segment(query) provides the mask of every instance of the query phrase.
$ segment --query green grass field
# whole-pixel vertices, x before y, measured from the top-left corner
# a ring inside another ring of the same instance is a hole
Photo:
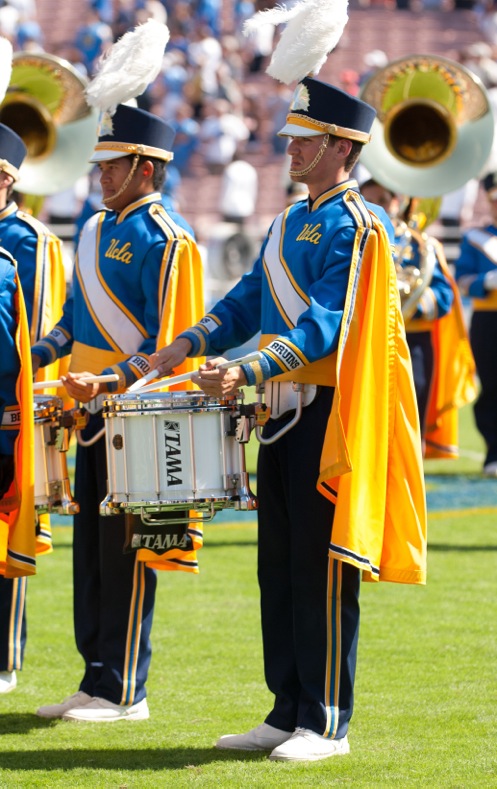
[[[461,460],[427,465],[429,487],[441,490],[454,479],[459,493],[466,484],[475,486],[475,496],[462,508],[453,493],[430,511],[428,585],[422,588],[364,584],[355,711],[350,730],[351,755],[306,765],[269,762],[264,754],[221,753],[212,746],[222,733],[241,732],[263,721],[272,701],[263,681],[256,576],[256,525],[234,513],[230,523],[214,523],[205,527],[205,548],[199,553],[201,575],[174,573],[160,575],[153,635],[154,652],[148,686],[151,720],[136,723],[88,724],[43,721],[33,713],[39,705],[58,701],[76,690],[83,668],[73,642],[71,603],[71,527],[56,527],[54,554],[38,560],[39,574],[28,583],[28,642],[25,665],[16,691],[0,698],[0,787],[86,787],[112,789],[141,789],[145,787],[284,787],[348,786],[353,788],[428,787],[459,789],[497,787],[497,588],[497,480],[478,485],[483,445],[474,430],[470,408],[461,413]],[[252,439],[246,454],[253,469],[255,447]]]

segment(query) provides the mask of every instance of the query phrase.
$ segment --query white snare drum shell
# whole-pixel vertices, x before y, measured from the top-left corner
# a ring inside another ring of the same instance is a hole
[[[231,433],[231,416],[234,411],[214,399],[198,393],[172,392],[131,399],[129,395],[115,396],[108,401],[104,411],[106,430],[108,477],[108,496],[105,503],[112,508],[122,506],[138,511],[147,506],[151,509],[179,509],[187,505],[194,509],[202,509],[204,503],[220,508],[227,506],[237,494],[237,489],[244,466],[239,444]]]

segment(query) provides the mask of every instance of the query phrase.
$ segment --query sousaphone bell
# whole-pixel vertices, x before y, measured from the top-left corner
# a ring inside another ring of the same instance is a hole
[[[439,196],[458,189],[470,179],[481,175],[491,149],[494,131],[494,119],[486,90],[477,76],[461,64],[446,58],[430,55],[413,55],[393,61],[378,71],[367,81],[361,92],[361,98],[375,108],[377,113],[371,132],[371,141],[361,153],[361,161],[375,179],[396,193],[418,197]]]
[[[0,121],[14,130],[23,140],[27,148],[27,155],[20,172],[20,177],[15,189],[26,195],[48,195],[63,191],[71,187],[79,177],[90,170],[91,166],[88,162],[97,139],[98,113],[87,104],[85,98],[86,78],[67,61],[49,54],[18,52],[13,55],[11,80],[5,97],[0,107]]]

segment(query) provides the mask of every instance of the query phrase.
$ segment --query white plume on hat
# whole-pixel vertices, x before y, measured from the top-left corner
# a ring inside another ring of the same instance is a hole
[[[262,25],[287,23],[273,54],[266,72],[274,78],[288,85],[294,80],[298,81],[311,74],[316,75],[340,39],[348,19],[347,8],[349,0],[299,0],[290,8],[281,6],[258,12],[244,23],[243,31],[245,35],[249,35]]]
[[[12,64],[13,50],[12,45],[9,40],[3,37],[0,37],[0,104],[3,100],[7,92],[10,82],[12,71]]]
[[[126,102],[140,95],[158,75],[162,67],[164,52],[170,36],[168,26],[153,19],[149,20],[123,35],[108,51],[102,59],[97,73],[86,89],[87,103],[103,112],[114,113],[118,104]]]

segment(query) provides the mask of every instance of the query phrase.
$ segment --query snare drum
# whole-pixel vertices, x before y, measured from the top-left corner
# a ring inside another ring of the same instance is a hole
[[[34,439],[35,461],[35,508],[38,514],[49,513],[54,513],[71,515],[79,511],[79,506],[72,498],[67,468],[66,455],[69,442],[67,428],[62,425],[63,409],[63,403],[60,398],[41,395],[34,395]]]
[[[108,477],[108,495],[99,508],[102,515],[110,515],[124,510],[138,514],[153,512],[190,509],[214,515],[216,511],[227,508],[248,510],[257,508],[257,502],[250,490],[245,465],[244,444],[237,440],[236,429],[240,415],[241,396],[220,400],[208,396],[201,392],[153,392],[141,394],[133,393],[111,396],[105,401],[103,413],[105,423]]]

